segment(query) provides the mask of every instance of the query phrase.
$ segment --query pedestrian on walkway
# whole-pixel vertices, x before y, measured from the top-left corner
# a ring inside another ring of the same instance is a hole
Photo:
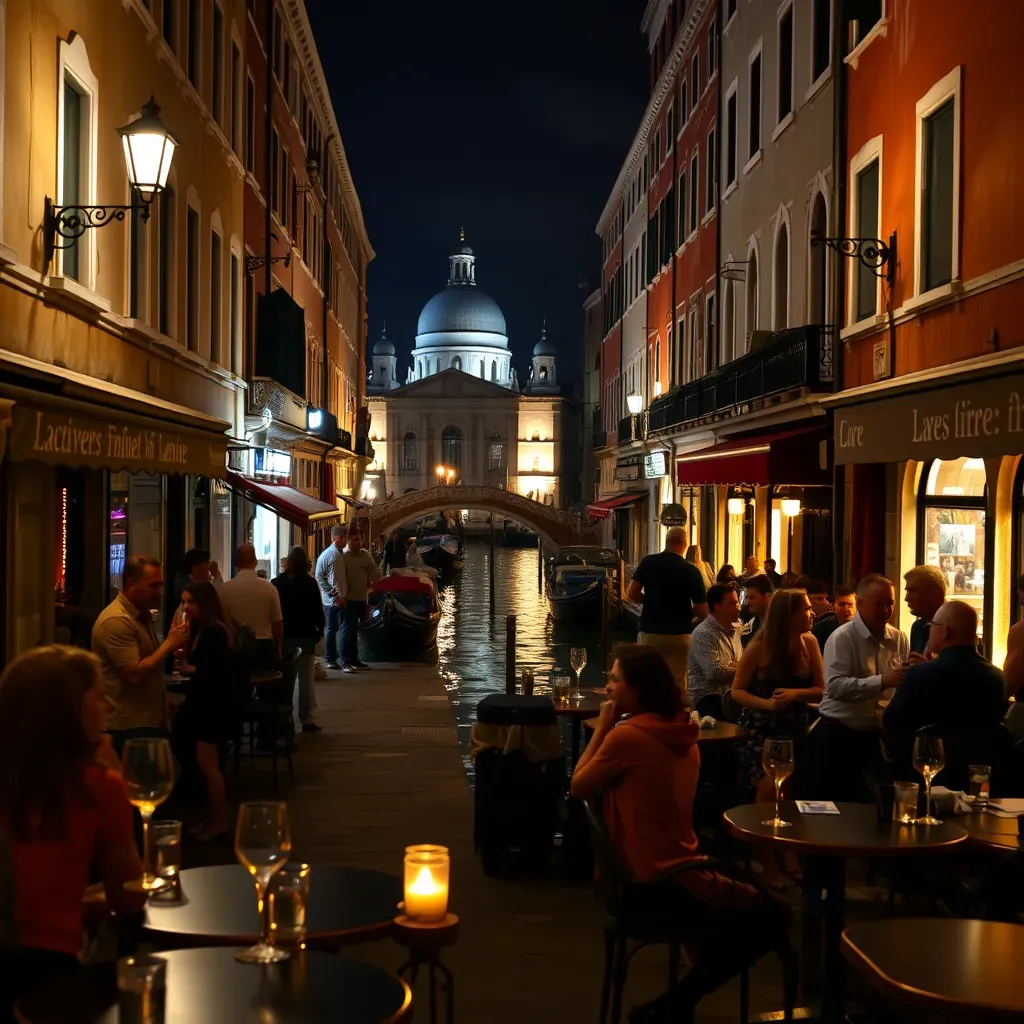
[[[258,575],[256,551],[251,543],[243,543],[236,548],[235,563],[237,568],[236,575],[219,588],[220,599],[224,610],[235,626],[250,630],[255,641],[255,661],[259,669],[275,669],[280,661],[282,651],[283,619],[279,594],[269,580]]]
[[[406,547],[401,541],[399,530],[395,529],[391,533],[389,539],[384,545],[383,558],[383,567],[385,572],[389,573],[395,569],[407,568],[406,553]]]
[[[370,584],[381,578],[381,573],[369,552],[362,548],[362,536],[357,526],[353,528],[348,535],[348,543],[343,553],[344,566],[347,590],[347,599],[342,621],[341,638],[342,671],[348,673],[370,668],[358,658],[358,628],[365,615]]]
[[[687,663],[694,617],[702,618],[707,615],[706,588],[700,569],[683,558],[687,545],[687,533],[683,527],[672,527],[667,532],[665,550],[658,554],[645,556],[638,565],[629,586],[627,596],[629,600],[642,606],[637,643],[657,648],[668,663],[685,704],[689,704],[687,689]]]
[[[343,524],[337,524],[331,528],[331,542],[318,557],[315,570],[315,578],[318,585],[326,622],[324,638],[323,653],[326,668],[334,670],[340,669],[338,643],[347,596],[347,581],[343,558],[347,537],[347,527]]]
[[[285,571],[271,581],[279,593],[283,616],[284,650],[299,648],[297,695],[294,701],[297,708],[297,716],[303,732],[314,732],[322,730],[313,718],[317,707],[315,692],[315,648],[324,630],[326,616],[318,585],[310,574],[311,564],[304,547],[295,546],[286,559]]]

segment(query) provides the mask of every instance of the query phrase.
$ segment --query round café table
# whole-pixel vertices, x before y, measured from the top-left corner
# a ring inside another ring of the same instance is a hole
[[[240,946],[256,942],[260,926],[254,882],[248,872],[238,864],[187,869],[179,873],[182,901],[149,900],[145,913],[145,930],[160,935],[163,942],[178,946],[215,945]],[[404,895],[400,877],[373,870],[338,866],[313,865],[310,874],[310,889],[307,916],[307,941],[308,945],[335,948],[389,936],[398,906]]]
[[[967,845],[973,847],[1002,853],[1015,852],[1023,848],[1018,832],[1017,817],[1005,818],[986,812],[979,812],[955,817],[956,822],[966,829],[968,834]]]
[[[166,961],[166,1011],[161,1024],[251,1024],[256,1021],[273,1021],[282,1024],[334,1024],[343,1017],[347,1024],[378,1024],[411,1020],[411,991],[404,981],[378,968],[324,952],[295,952],[290,959],[271,965],[245,964],[236,961],[232,950],[221,948],[199,948],[157,954]],[[129,1024],[117,1007],[116,965],[109,963],[86,968],[69,979],[31,991],[19,1000],[14,1014],[18,1024]]]
[[[843,1020],[840,941],[845,922],[846,859],[851,858],[905,858],[951,851],[967,839],[966,829],[950,822],[932,826],[903,825],[889,821],[880,821],[875,805],[839,803],[839,815],[801,814],[793,801],[782,801],[781,817],[792,825],[778,828],[762,823],[774,817],[774,803],[740,805],[724,813],[725,826],[732,836],[747,842],[769,841],[782,850],[804,854],[804,964],[820,963],[817,936],[822,889],[826,892],[824,911],[826,930],[824,980],[827,1005],[823,1009],[823,1018]]]
[[[567,703],[563,704],[558,701],[553,701],[556,717],[571,717],[572,743],[572,767],[578,762],[580,752],[581,726],[585,719],[589,719],[599,712],[602,701],[592,696],[583,695],[577,699],[570,697]]]
[[[1024,927],[1014,924],[976,920],[920,918],[903,918],[859,923],[846,929],[842,937],[842,955],[887,999],[970,1021],[994,1018],[1024,1019],[1024,987],[1020,980],[1021,965],[1024,961]]]

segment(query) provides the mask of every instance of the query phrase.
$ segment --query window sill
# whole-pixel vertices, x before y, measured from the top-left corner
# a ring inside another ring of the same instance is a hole
[[[779,123],[771,135],[771,141],[775,142],[795,120],[795,114],[792,109]]]
[[[701,227],[704,228],[713,220],[717,211],[717,207],[712,207],[704,216],[701,222]]]
[[[955,279],[950,282],[909,298],[903,304],[900,313],[914,313],[926,311],[930,307],[943,304],[952,297],[963,293],[963,284],[961,280]]]
[[[723,202],[728,199],[738,188],[738,179],[734,179],[726,188],[723,193],[721,198]]]
[[[858,337],[870,334],[875,332],[884,325],[886,319],[883,314],[875,314],[853,323],[840,330],[840,337],[842,341],[852,340]]]
[[[19,253],[15,248],[0,242],[0,265],[12,265],[19,263]]]
[[[759,149],[748,161],[744,166],[742,170],[743,176],[748,174],[761,162],[763,150]]]
[[[831,64],[811,85],[804,97],[804,104],[809,102],[831,81],[832,73]]]
[[[60,275],[51,275],[47,280],[47,286],[52,291],[62,294],[80,305],[102,313],[110,313],[112,309],[111,302],[94,291],[84,286],[74,279]]]
[[[881,17],[868,33],[844,59],[844,63],[848,64],[852,69],[857,70],[860,57],[877,36],[886,37],[889,21],[888,17]]]
[[[736,21],[738,17],[738,4],[737,6],[737,10],[735,10],[724,26],[722,30],[724,32],[728,32],[731,27]]]

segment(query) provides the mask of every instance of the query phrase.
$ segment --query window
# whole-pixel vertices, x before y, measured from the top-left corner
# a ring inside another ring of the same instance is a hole
[[[252,76],[247,74],[246,79],[245,138],[245,167],[248,172],[253,173],[255,169],[255,86]]]
[[[460,470],[462,465],[463,432],[458,426],[446,426],[442,432],[441,447],[442,463]]]
[[[752,57],[749,66],[749,104],[748,159],[753,159],[759,152],[761,148],[761,118],[762,114],[761,91],[761,52],[760,50]]]
[[[778,45],[779,49],[778,70],[777,123],[781,123],[793,110],[793,61],[794,27],[793,7],[791,3],[778,20]]]
[[[283,34],[280,13],[277,9],[276,3],[273,15],[271,53],[273,74],[278,83],[282,80],[281,73]],[[274,0],[267,0],[268,3]]]
[[[280,168],[281,156],[279,138],[276,128],[271,127],[270,167],[271,179],[269,188],[270,192],[270,200],[272,213],[279,214]]]
[[[759,314],[759,304],[758,257],[756,249],[751,249],[748,256],[746,283],[745,319],[746,335],[746,350],[749,352],[754,333],[758,330]]]
[[[496,433],[491,433],[488,438],[488,471],[501,471],[503,464],[503,447],[500,434]]]
[[[81,94],[72,80],[66,75],[63,85],[63,155],[61,201],[63,205],[78,205],[86,202],[86,167],[84,147],[87,129],[82,120],[87,116],[88,100]],[[62,251],[62,270],[64,275],[79,281],[83,269],[80,259],[81,246],[78,240]]]
[[[545,366],[541,366],[539,369],[539,377],[542,381],[547,380],[548,374],[548,368]]]
[[[178,0],[163,0],[162,11],[162,36],[172,51],[177,52],[177,24]]]
[[[699,50],[694,53],[691,65],[691,79],[690,83],[691,103],[695,107],[700,95],[700,85]]]
[[[226,363],[234,374],[240,374],[240,359],[239,332],[238,327],[240,316],[239,304],[240,298],[241,260],[237,253],[232,252],[230,256],[230,288],[229,299],[230,303],[229,318],[229,341],[230,349]]]
[[[700,375],[699,364],[700,360],[699,339],[699,307],[695,301],[690,308],[689,338],[690,342],[689,353],[689,380],[696,380]]]
[[[187,72],[189,80],[196,89],[200,89],[200,76],[201,60],[200,37],[202,6],[200,0],[189,0],[188,28],[187,39]]]
[[[698,224],[699,193],[698,182],[698,155],[695,151],[691,159],[690,170],[690,192],[689,215],[689,227],[691,234],[696,232]]]
[[[497,382],[498,376],[497,364],[496,360],[492,360],[491,365],[490,374],[490,378],[492,382]]]
[[[873,238],[878,236],[879,203],[880,199],[880,161],[875,159],[856,174],[856,188],[855,192],[857,233],[859,237]],[[878,279],[872,269],[865,266],[858,260],[852,261],[856,282],[856,319],[861,320],[877,314],[877,291]]]
[[[686,359],[685,345],[686,337],[686,323],[685,316],[679,316],[677,323],[675,337],[676,346],[674,366],[672,367],[673,385],[684,383],[684,378]]]
[[[831,8],[832,0],[813,0],[812,15],[812,82],[816,82],[829,68],[831,63],[831,23],[832,19]]]
[[[220,365],[225,365],[230,361],[224,359],[221,349],[222,327],[222,291],[223,287],[222,276],[222,238],[216,231],[211,231],[210,267],[210,361]]]
[[[173,312],[175,261],[175,190],[168,185],[156,198],[158,209],[158,291],[158,328],[160,333],[167,336],[172,336],[174,319]]]
[[[277,208],[279,212],[279,218],[283,228],[289,228],[289,196],[293,193],[291,165],[289,153],[286,147],[282,145],[280,151],[280,160],[281,164],[278,179],[279,183],[280,195],[277,201]],[[296,218],[292,215],[291,222],[293,230],[292,237],[297,233],[299,226]],[[307,226],[304,220],[303,229]]]
[[[788,328],[789,285],[789,233],[787,224],[780,216],[780,222],[778,226],[775,243],[773,303],[773,330],[781,331]]]
[[[716,294],[712,292],[705,298],[704,349],[704,366],[703,370],[705,374],[710,373],[715,367],[717,321],[716,320]]]
[[[867,36],[883,17],[884,10],[884,0],[858,0],[854,12],[857,17],[851,17],[849,23],[848,53],[853,51]]]
[[[223,68],[224,53],[223,24],[223,15],[219,6],[215,4],[213,8],[212,29],[212,71],[211,92],[212,112],[215,120],[223,128],[225,124]]]
[[[709,213],[715,208],[717,184],[717,159],[716,130],[713,126],[707,137],[706,152],[706,193],[705,212]]]
[[[717,15],[713,15],[709,27],[707,39],[707,55],[708,77],[709,80],[714,77],[717,69]]]
[[[244,329],[243,333],[246,355],[253,353],[253,343],[256,302],[255,274],[246,273],[243,278],[244,292]],[[241,361],[243,366],[245,361],[243,357]]]
[[[666,131],[666,157],[671,151],[671,147],[675,137],[674,107],[670,104],[667,112]]]
[[[461,358],[458,356],[454,356],[451,361],[451,369],[462,370],[462,365]]]
[[[680,245],[687,239],[686,221],[687,204],[686,181],[686,172],[684,167],[679,176],[678,185],[678,241]]]
[[[146,222],[142,218],[142,211],[134,208],[129,215],[129,303],[128,316],[134,319],[143,319],[146,305],[146,260],[148,235]]]
[[[403,443],[403,470],[406,472],[413,472],[417,471],[418,465],[418,447],[416,434],[412,432],[408,432],[404,434]]]
[[[189,351],[199,352],[199,213],[189,205],[187,210],[186,253],[186,342]]]
[[[687,82],[684,74],[680,83],[679,116],[679,120],[680,130],[684,127],[688,119],[687,92]]]
[[[918,198],[916,243],[917,291],[923,293],[950,283],[958,274],[959,192],[959,107],[960,69],[956,68],[933,88],[917,105],[917,188]]]
[[[661,167],[661,132],[659,131],[655,133],[654,144],[654,166],[656,169]]]
[[[737,98],[736,85],[734,81],[726,102],[726,120],[727,140],[726,163],[726,186],[730,186],[737,181]]]

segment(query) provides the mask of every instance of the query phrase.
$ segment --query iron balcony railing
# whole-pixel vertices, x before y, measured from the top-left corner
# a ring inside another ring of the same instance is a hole
[[[832,325],[810,325],[777,332],[770,343],[668,393],[652,402],[649,411],[649,430],[658,431],[686,422],[700,419],[791,390],[830,391],[834,373],[833,330]],[[620,440],[629,438],[628,418],[619,424]]]
[[[593,433],[593,449],[600,449],[607,446],[607,432],[603,430],[598,430]]]
[[[648,415],[647,411],[642,411],[637,416],[628,415],[620,420],[618,426],[618,443],[626,443],[636,440],[641,440],[646,434],[648,428],[646,422]]]

